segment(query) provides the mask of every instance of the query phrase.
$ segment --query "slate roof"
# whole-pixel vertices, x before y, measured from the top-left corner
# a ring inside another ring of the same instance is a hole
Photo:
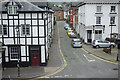
[[[52,7],[52,10],[55,11],[62,11],[64,10],[58,7]]]
[[[20,4],[18,5],[22,7],[17,11],[44,11],[46,10],[42,9],[35,5],[25,0],[13,0],[18,3]],[[4,6],[10,1],[14,1],[12,0],[4,0],[6,1],[1,1],[0,4],[1,5],[3,6],[0,6],[0,11],[7,11],[7,8]]]
[[[76,6],[80,3],[78,2],[72,2],[71,7],[78,7]]]
[[[40,7],[47,7],[51,8],[51,7],[50,3],[46,2],[31,2],[31,3]]]

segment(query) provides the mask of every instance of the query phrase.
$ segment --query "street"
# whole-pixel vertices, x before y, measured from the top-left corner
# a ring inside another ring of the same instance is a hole
[[[52,76],[49,77],[52,78],[117,78],[118,76],[118,70],[114,70],[114,68],[118,68],[118,65],[102,61],[94,57],[87,53],[86,52],[83,48],[72,48],[71,44],[71,40],[67,35],[65,29],[64,31],[64,26],[65,22],[61,21],[57,22],[57,27],[59,31],[59,36],[57,37],[60,37],[60,47],[66,61],[67,65],[63,70],[56,74]],[[55,34],[57,34],[56,32]]]

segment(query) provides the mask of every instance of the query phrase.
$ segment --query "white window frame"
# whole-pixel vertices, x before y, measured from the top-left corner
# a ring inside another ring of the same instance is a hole
[[[110,12],[114,13],[115,12],[116,12],[116,6],[115,6],[114,5],[110,7]],[[115,7],[114,9],[113,11],[112,7]]]
[[[21,31],[22,35],[30,35],[30,24],[25,24],[27,25],[23,24],[21,24],[22,31],[21,29],[22,33]],[[23,33],[23,25],[25,26],[25,33]],[[29,30],[29,33],[27,33],[27,28]],[[29,27],[27,27],[27,26],[28,26]]]
[[[110,23],[111,25],[111,20],[113,20],[113,24],[115,24],[115,16],[111,16],[110,19]]]
[[[13,46],[9,48],[10,56],[10,60],[14,60],[18,60],[19,52],[19,47],[17,46]],[[17,56],[17,58],[12,59],[14,58],[12,58],[12,54],[18,55]],[[17,50],[17,48],[18,48],[18,49]]]
[[[7,25],[5,23],[4,25],[0,25],[0,35],[7,35],[8,34],[7,29]],[[3,33],[7,32],[6,33],[6,34]]]
[[[100,6],[96,6],[96,12],[98,13],[102,12],[102,6],[98,5]]]
[[[101,16],[97,16],[96,19],[96,24],[101,24],[101,19],[102,17]]]
[[[8,5],[8,14],[15,15],[13,14],[17,14],[18,6],[14,5]]]

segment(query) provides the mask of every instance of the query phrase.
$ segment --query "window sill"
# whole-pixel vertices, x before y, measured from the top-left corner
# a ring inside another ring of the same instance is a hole
[[[97,12],[94,14],[104,14],[101,12]]]
[[[115,12],[111,12],[108,14],[118,14]]]
[[[10,16],[19,15],[17,14],[7,14]]]

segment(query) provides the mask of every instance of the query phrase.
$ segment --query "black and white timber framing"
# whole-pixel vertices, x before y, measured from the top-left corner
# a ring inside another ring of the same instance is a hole
[[[3,60],[2,61],[3,67],[16,67],[18,62],[18,58],[20,60],[20,65],[21,67],[30,66],[38,66],[47,65],[47,62],[49,58],[49,50],[51,43],[53,35],[53,11],[50,10],[48,6],[44,6],[44,8],[40,8],[39,6],[27,1],[23,0],[8,0],[0,2],[0,6],[1,4],[2,6],[0,10],[0,22],[2,34],[0,34],[0,40],[3,44],[2,45],[5,50],[5,54],[1,55],[3,56]],[[8,10],[8,6],[17,6],[17,13],[15,14],[9,14]],[[4,32],[4,25],[5,25],[7,26],[6,31],[6,35]],[[23,28],[22,25],[30,27],[26,33],[27,27]],[[20,29],[19,30],[17,33],[16,28]],[[32,62],[36,60],[38,61],[34,62]],[[36,55],[32,54],[35,53]],[[25,33],[22,32],[25,31]],[[13,52],[14,54],[11,53]],[[18,53],[18,57],[17,56]],[[24,29],[26,30],[23,30]],[[14,50],[15,49],[17,50]],[[37,63],[38,62],[40,63]]]

